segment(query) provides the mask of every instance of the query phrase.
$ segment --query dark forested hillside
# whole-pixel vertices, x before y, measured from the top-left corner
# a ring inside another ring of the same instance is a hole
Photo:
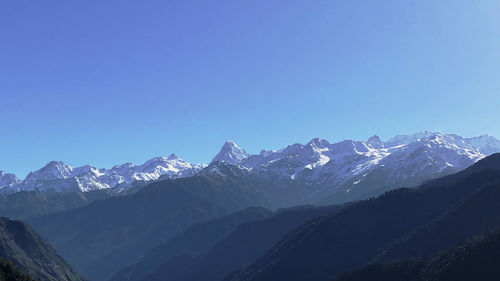
[[[491,281],[497,281],[500,275],[500,231],[496,231],[485,235],[478,236],[464,243],[444,251],[432,257],[415,259],[393,262],[377,263],[366,266],[359,270],[353,272],[345,273],[334,279],[334,281],[425,281],[429,280],[438,281],[468,281],[472,280]]]
[[[401,259],[423,256],[432,254],[442,249],[450,247],[462,242],[466,239],[489,231],[500,226],[500,180],[496,172],[481,172],[469,177],[467,184],[474,186],[482,181],[489,181],[484,185],[469,196],[458,202],[448,210],[433,221],[403,237],[388,247],[377,259],[382,261],[386,260]]]

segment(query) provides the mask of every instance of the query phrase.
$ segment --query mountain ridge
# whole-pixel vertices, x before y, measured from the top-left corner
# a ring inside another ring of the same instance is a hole
[[[337,189],[345,196],[350,197],[349,191],[355,193],[359,186],[373,184],[370,179],[381,173],[393,173],[384,181],[376,185],[385,185],[387,189],[403,185],[416,185],[425,180],[456,172],[469,166],[488,155],[500,151],[500,141],[489,135],[467,138],[452,134],[445,134],[437,132],[423,131],[412,135],[397,135],[384,142],[376,134],[365,141],[347,140],[331,143],[323,139],[315,138],[303,145],[298,143],[276,150],[263,150],[258,154],[249,154],[232,141],[226,141],[210,163],[221,162],[239,166],[256,174],[278,178],[276,185],[280,181],[296,181],[309,185],[324,185],[327,193]],[[55,192],[80,191],[84,192],[113,188],[119,192],[127,189],[136,181],[148,182],[162,179],[188,177],[196,174],[206,168],[207,164],[193,164],[185,161],[171,153],[169,157],[155,157],[140,165],[129,163],[116,165],[108,169],[103,168],[99,169],[89,165],[74,167],[61,161],[51,161],[39,170],[30,172],[24,180],[20,180],[14,175],[0,171],[0,192],[34,191]],[[415,156],[416,160],[410,161],[399,175],[395,170],[401,161],[408,160],[409,155]],[[318,194],[325,192],[318,187]]]
[[[80,167],[74,167],[61,161],[51,161],[40,169],[29,173],[25,179],[21,181],[12,174],[7,174],[0,171],[0,190],[4,192],[36,191],[47,192],[56,192],[79,191],[84,192],[114,188],[123,189],[127,189],[132,186],[134,182],[148,182],[163,179],[185,177],[194,175],[206,166],[205,164],[195,164],[189,163],[176,156],[174,153],[167,157],[156,157],[151,159],[140,165],[135,165],[131,163],[116,165],[108,169],[103,168],[99,169],[89,165],[85,165]],[[10,175],[10,181],[6,178]]]

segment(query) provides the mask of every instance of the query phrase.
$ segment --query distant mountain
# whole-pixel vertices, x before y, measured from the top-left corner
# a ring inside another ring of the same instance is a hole
[[[272,180],[276,184],[285,187],[290,185],[290,181],[308,186],[313,192],[296,196],[306,201],[296,203],[308,203],[313,202],[327,204],[363,199],[378,195],[387,190],[403,186],[415,186],[427,180],[454,173],[464,169],[487,155],[482,152],[500,152],[500,142],[489,136],[468,139],[455,135],[430,132],[423,132],[413,135],[403,135],[395,137],[383,143],[377,135],[366,141],[354,141],[348,140],[331,144],[327,140],[315,139],[304,145],[295,144],[279,150],[264,151],[257,155],[250,155],[237,162],[232,162],[248,169],[253,173]]]
[[[356,271],[342,274],[332,281],[426,281],[430,280],[437,281],[468,281],[472,280],[493,281],[497,281],[500,275],[500,232],[498,230],[484,235],[478,236],[464,243],[449,249],[429,258],[422,258],[381,263],[370,264]]]
[[[252,206],[270,207],[265,199],[255,190],[255,186],[240,176],[241,169],[230,169],[236,166],[220,166],[218,170],[223,170],[224,174],[208,173],[186,178],[159,181],[151,184],[131,195],[118,196],[105,200],[97,200],[83,207],[59,213],[27,219],[26,221],[54,246],[60,254],[89,280],[106,280],[123,267],[137,260],[137,258],[147,253],[157,244],[171,238],[194,224],[216,218]],[[214,169],[215,164],[206,169]]]
[[[234,272],[224,280],[232,281],[303,280],[328,280],[345,271],[354,270],[372,261],[386,261],[392,259],[410,258],[433,254],[438,251],[456,244],[475,235],[500,227],[500,154],[494,154],[463,171],[425,184],[416,189],[401,189],[390,191],[379,197],[355,203],[338,213],[314,220],[289,233],[269,251],[250,266]]]
[[[173,154],[168,157],[157,157],[147,161],[143,164],[138,166],[130,163],[115,166],[110,169],[98,169],[88,165],[80,167],[73,167],[60,161],[52,161],[42,168],[29,174],[23,181],[18,180],[14,176],[0,172],[0,185],[1,189],[4,193],[24,191],[57,192],[84,192],[114,188],[122,189],[126,189],[132,186],[134,182],[140,181],[145,182],[161,179],[178,178],[192,176],[207,165],[201,164],[192,164],[185,161]]]
[[[6,261],[38,281],[84,281],[77,274],[56,252],[53,248],[40,237],[30,228],[22,222],[14,221],[4,218],[0,218],[0,259]],[[0,262],[0,277],[5,273],[18,276],[25,279],[2,279],[5,280],[31,280],[16,272],[3,262]]]
[[[194,255],[203,254],[212,248],[213,246],[232,232],[240,225],[244,223],[261,220],[273,216],[273,212],[264,208],[252,207],[225,216],[194,225],[167,241],[159,244],[153,250],[143,257],[136,263],[124,268],[111,279],[113,281],[135,281],[140,280],[150,273],[156,270],[160,265],[169,261],[173,258],[180,255]]]
[[[212,162],[220,161],[221,162],[226,162],[230,164],[236,164],[240,162],[249,156],[244,150],[239,147],[232,141],[227,141],[222,147],[220,151],[212,160]]]
[[[425,131],[411,135],[398,135],[384,142],[376,135],[365,141],[356,141],[348,140],[332,144],[325,140],[315,138],[305,145],[294,144],[278,150],[264,151],[256,155],[250,155],[232,141],[227,141],[212,161],[238,165],[262,177],[273,180],[273,184],[284,186],[290,185],[290,181],[307,185],[315,191],[302,202],[292,202],[298,204],[324,200],[324,204],[367,198],[399,186],[415,186],[426,180],[457,172],[471,165],[480,159],[495,152],[500,152],[500,142],[491,136],[485,135],[473,138],[464,138],[457,135]],[[11,174],[0,172],[0,189],[4,192],[31,191],[51,192],[72,191],[89,191],[115,188],[125,191],[133,182],[140,181],[146,182],[161,179],[176,178],[193,176],[208,165],[188,163],[173,154],[168,157],[156,157],[138,166],[128,163],[114,166],[110,169],[98,169],[91,166],[73,167],[59,161],[52,161],[39,170],[30,173],[22,182]]]
[[[333,214],[342,210],[346,206],[332,206],[324,207],[301,206],[277,211],[272,217],[245,223],[240,225],[226,237],[222,239],[207,252],[196,255],[188,253],[167,260],[153,271],[141,278],[135,280],[148,281],[160,281],[164,280],[175,281],[189,281],[194,280],[215,281],[220,280],[231,271],[250,264],[267,251],[281,238],[286,234],[307,221],[329,214]],[[145,258],[140,262],[147,262],[150,258]],[[113,279],[117,281],[120,279]]]
[[[425,131],[412,135],[398,135],[384,142],[376,135],[365,141],[346,140],[336,143],[330,143],[326,140],[316,138],[305,144],[294,144],[278,150],[263,151],[255,155],[250,155],[232,141],[225,142],[211,163],[223,163],[237,166],[262,184],[272,186],[267,195],[277,208],[302,204],[332,204],[369,198],[395,188],[416,186],[428,180],[451,174],[463,170],[484,157],[500,150],[500,142],[491,136],[485,135],[473,138],[464,138],[457,135]],[[11,174],[0,173],[0,191],[5,194],[22,191],[55,192],[86,192],[98,190],[109,190],[114,193],[134,191],[133,186],[143,186],[153,181],[194,176],[198,173],[207,173],[205,164],[191,164],[172,154],[168,157],[156,157],[138,166],[128,163],[114,166],[110,169],[98,169],[91,166],[73,167],[62,162],[52,161],[39,170],[32,172],[22,181]]]
[[[22,219],[59,212],[84,206],[94,201],[106,199],[113,196],[105,190],[97,190],[90,192],[64,192],[50,193],[35,191],[25,191],[21,192],[0,194],[0,216],[8,217],[14,219]]]
[[[465,139],[465,142],[471,146],[478,149],[482,154],[488,155],[499,152],[498,150],[500,146],[500,141],[496,139],[492,136],[486,135],[482,135],[482,136],[470,138]]]
[[[18,183],[19,181],[19,179],[13,174],[9,174],[2,171],[0,171],[0,188],[8,188]]]
[[[241,152],[238,157],[234,157],[235,153],[231,148],[239,148],[235,151],[244,151],[231,142],[226,143],[212,163],[220,161],[238,166],[245,171],[248,176],[266,186],[262,192],[275,207],[283,207],[304,204],[316,204],[325,205],[365,199],[402,186],[413,187],[429,180],[458,172],[468,167],[486,156],[482,152],[500,151],[500,142],[489,136],[468,139],[455,135],[424,131],[413,135],[400,135],[384,142],[377,136],[370,137],[367,141],[354,141],[348,140],[332,144],[325,140],[315,138],[305,145],[295,144],[279,150],[263,151],[257,155],[249,155]]]

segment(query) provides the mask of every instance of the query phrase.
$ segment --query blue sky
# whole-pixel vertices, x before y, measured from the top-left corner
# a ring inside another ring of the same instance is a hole
[[[364,139],[374,134],[386,139],[392,135],[427,130],[436,130],[470,136],[486,133],[500,137],[500,1],[436,1],[306,1],[302,0],[270,1],[195,1],[187,0],[165,1],[55,1],[2,1],[0,8],[0,118],[2,130],[0,144],[0,170],[17,173],[20,178],[51,160],[62,160],[73,165],[91,164],[98,167],[107,167],[124,162],[140,163],[154,156],[174,153],[191,162],[208,162],[226,139],[231,139],[251,153],[277,148],[318,137],[334,141],[345,139]]]

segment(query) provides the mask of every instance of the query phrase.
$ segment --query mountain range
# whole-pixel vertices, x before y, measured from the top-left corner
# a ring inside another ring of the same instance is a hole
[[[374,136],[365,141],[356,141],[348,140],[332,144],[325,140],[315,138],[305,145],[294,144],[280,150],[264,151],[257,155],[249,155],[230,142],[225,144],[222,151],[213,159],[231,163],[249,170],[252,174],[257,175],[276,186],[288,187],[287,196],[295,192],[296,199],[286,203],[292,205],[308,203],[329,204],[364,199],[380,194],[384,191],[403,186],[415,186],[427,180],[454,173],[464,169],[493,152],[500,152],[500,142],[491,136],[485,135],[475,138],[465,138],[452,134],[445,134],[425,131],[411,135],[397,135],[384,143],[378,136]],[[303,185],[294,192],[289,186]]]
[[[413,259],[434,256],[439,260],[452,258],[435,253],[456,246],[468,239],[500,227],[500,154],[488,155],[500,149],[499,141],[492,137],[463,138],[456,135],[427,132],[411,135],[400,135],[383,142],[376,135],[365,141],[345,141],[332,144],[325,140],[314,139],[306,144],[296,144],[277,150],[251,155],[231,141],[226,142],[210,163],[193,165],[173,156],[155,158],[138,167],[132,164],[119,165],[109,169],[97,169],[90,166],[74,167],[61,162],[54,162],[20,180],[11,174],[1,173],[4,186],[0,196],[0,215],[22,218],[29,226],[4,219],[4,238],[0,235],[0,259],[13,263],[14,268],[0,264],[0,271],[14,272],[16,267],[34,279],[41,279],[62,274],[69,280],[81,280],[71,267],[85,278],[92,281],[119,280],[227,281],[304,280],[329,280],[346,271],[354,271],[368,264],[385,274],[386,263],[396,259],[405,261],[402,268],[394,267],[398,274],[414,265]],[[417,265],[419,269],[442,270],[431,260],[421,259]],[[11,242],[18,233],[32,233],[28,236],[37,243]],[[41,237],[47,240],[71,266],[67,265]],[[42,257],[44,252],[48,259],[42,262],[35,257]],[[2,255],[6,249],[16,255]]]
[[[339,205],[316,207],[304,206],[281,210],[274,215],[259,220],[246,222],[218,237],[219,241],[213,240],[212,231],[207,229],[221,228],[232,215],[203,223],[203,227],[195,225],[172,239],[158,245],[135,263],[120,270],[111,280],[135,280],[150,281],[161,280],[184,281],[198,280],[227,281],[268,280],[329,280],[339,273],[356,269],[375,260],[377,272],[387,269],[386,262],[396,259],[408,260],[403,266],[383,273],[392,278],[371,278],[365,269],[353,276],[366,276],[366,280],[385,281],[435,280],[412,278],[400,278],[399,273],[415,263],[410,259],[433,255],[441,250],[458,245],[465,240],[500,227],[500,188],[500,153],[486,158],[458,173],[430,181],[416,188],[400,188],[371,199]],[[425,271],[427,267],[441,269],[445,264],[441,263],[427,265],[427,259],[418,262],[418,269]],[[185,247],[208,239],[204,237],[212,237],[209,244],[203,243],[205,249]],[[444,258],[453,260],[453,256],[447,254]],[[414,272],[408,271],[405,276],[411,276]],[[452,280],[475,280],[469,279],[451,279]],[[487,260],[489,255],[481,257]]]
[[[268,151],[262,150],[259,154],[251,155],[231,141],[226,142],[211,163],[218,161],[236,165],[247,170],[252,174],[270,180],[277,186],[305,185],[309,191],[296,197],[303,197],[304,203],[314,202],[333,203],[368,197],[389,189],[400,186],[415,186],[426,180],[460,171],[486,156],[500,151],[500,141],[488,135],[471,138],[464,138],[457,135],[424,131],[413,135],[398,135],[384,142],[378,136],[374,136],[365,141],[346,140],[336,143],[330,143],[326,140],[316,138],[305,144],[293,144],[281,149]],[[173,154],[168,157],[156,157],[139,166],[129,163],[117,165],[109,169],[98,169],[89,165],[78,167],[73,167],[61,161],[52,161],[40,169],[31,173],[22,181],[12,174],[0,172],[0,190],[6,193],[25,191],[56,192],[78,191],[83,192],[110,189],[118,192],[126,190],[132,186],[134,182],[148,182],[161,179],[191,177],[205,168],[208,164],[194,164],[187,162]]]
[[[192,176],[207,165],[201,164],[193,164],[186,162],[173,154],[167,157],[156,157],[147,161],[143,164],[137,166],[131,163],[116,165],[109,169],[98,169],[89,165],[78,167],[73,167],[61,161],[52,161],[40,169],[29,173],[25,179],[21,181],[14,175],[0,172],[0,186],[4,192],[34,191],[49,192],[68,192],[79,191],[84,192],[114,188],[118,189],[118,191],[131,187],[133,183],[138,181],[147,182],[160,179],[175,178]]]

